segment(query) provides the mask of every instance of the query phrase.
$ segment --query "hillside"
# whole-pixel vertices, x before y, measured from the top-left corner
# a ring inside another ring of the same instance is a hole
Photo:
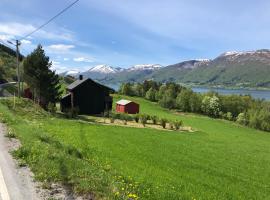
[[[185,125],[191,126],[197,131],[192,133],[178,133],[171,131],[156,130],[148,128],[133,128],[113,125],[105,125],[91,121],[73,120],[66,119],[59,116],[52,116],[26,100],[21,100],[14,109],[12,100],[0,100],[0,120],[6,122],[13,134],[22,141],[23,146],[14,153],[21,163],[27,164],[33,171],[38,181],[43,181],[47,188],[55,182],[62,183],[78,194],[85,194],[94,195],[99,199],[194,199],[218,199],[222,200],[233,199],[268,199],[270,194],[269,187],[270,180],[269,173],[270,157],[269,142],[270,137],[268,133],[240,126],[231,122],[190,114],[179,114],[162,108],[156,104],[140,98],[133,98],[122,96],[114,96],[114,102],[123,98],[132,100],[140,104],[141,112],[172,120],[181,119]],[[91,199],[87,195],[85,199]]]
[[[230,86],[253,87],[270,87],[270,78],[269,74],[270,70],[270,50],[257,50],[259,51],[243,52],[228,52],[221,55],[215,59],[211,61],[205,62],[195,62],[196,67],[190,68],[186,68],[181,66],[181,64],[173,65],[151,75],[150,78],[160,81],[169,80],[173,80],[177,82],[188,83],[200,85],[217,85]]]
[[[270,70],[270,50],[256,50],[258,51],[236,52],[228,52],[224,53],[212,60],[207,59],[199,60],[191,60],[163,67],[159,65],[139,65],[123,69],[104,65],[94,67],[85,72],[80,72],[86,77],[91,78],[108,85],[113,84],[118,84],[124,82],[140,82],[151,79],[157,81],[163,82],[172,81],[191,85],[240,87],[257,87],[270,88],[270,78],[269,74]],[[80,73],[76,73],[74,75],[76,76]],[[63,75],[70,72],[68,72],[61,74]]]
[[[9,48],[1,44],[0,45],[0,82],[12,81],[16,80],[16,52]]]

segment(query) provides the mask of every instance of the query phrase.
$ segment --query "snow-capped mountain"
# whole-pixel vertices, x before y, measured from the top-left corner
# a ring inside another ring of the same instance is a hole
[[[96,66],[91,68],[87,71],[91,73],[92,72],[106,74],[115,73],[120,71],[120,69],[119,68],[115,68],[111,66],[107,65],[98,65]]]
[[[139,65],[135,65],[127,69],[128,71],[132,71],[145,70],[156,70],[161,68],[162,66],[158,64],[141,64]]]
[[[229,61],[235,61],[239,62],[248,60],[252,60],[253,61],[258,60],[262,61],[265,60],[269,61],[270,55],[270,51],[266,49],[260,49],[262,50],[250,51],[232,51],[226,52],[217,57],[215,60],[222,61],[224,60]]]

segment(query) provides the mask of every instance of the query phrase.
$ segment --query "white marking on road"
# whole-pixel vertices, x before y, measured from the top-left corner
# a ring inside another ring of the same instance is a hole
[[[6,184],[4,180],[4,179],[1,168],[0,166],[0,191],[1,199],[4,200],[10,200],[10,197],[7,189]]]

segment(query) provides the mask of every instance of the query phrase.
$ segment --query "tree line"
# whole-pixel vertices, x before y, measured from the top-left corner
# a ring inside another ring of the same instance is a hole
[[[119,93],[125,95],[142,97],[151,101],[156,102],[162,107],[170,109],[176,109],[183,112],[190,112],[202,114],[215,118],[220,118],[236,122],[243,125],[266,131],[270,131],[270,102],[263,100],[255,99],[248,95],[221,95],[215,92],[210,92],[203,94],[193,92],[192,90],[181,85],[171,82],[164,84],[150,80],[142,83],[124,83],[120,86]]]

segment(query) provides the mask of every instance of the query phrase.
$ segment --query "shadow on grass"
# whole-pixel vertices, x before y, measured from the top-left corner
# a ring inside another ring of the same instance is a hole
[[[57,149],[59,149],[65,152],[65,153],[75,157],[79,159],[83,159],[83,155],[80,150],[70,145],[66,145],[55,139],[45,134],[40,134],[39,133],[38,138],[40,141],[51,145]]]

